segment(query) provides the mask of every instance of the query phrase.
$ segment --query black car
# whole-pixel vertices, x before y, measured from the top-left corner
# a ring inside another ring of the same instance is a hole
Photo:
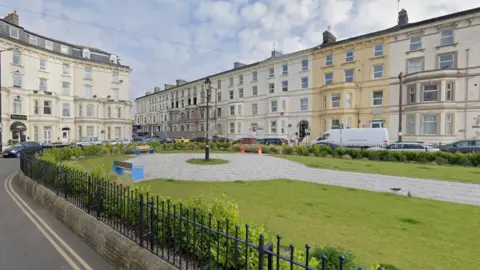
[[[190,138],[190,142],[201,142],[205,143],[207,142],[207,138],[201,137],[195,137],[191,139]]]
[[[21,153],[24,152],[35,152],[41,154],[43,153],[43,148],[39,143],[35,142],[23,142],[17,145],[14,145],[8,148],[3,151],[3,157],[20,157]]]
[[[225,143],[226,142],[230,142],[230,139],[225,137],[221,137],[213,136],[212,141],[215,142]]]
[[[260,139],[257,139],[258,143],[266,145],[289,145],[289,144],[288,140],[281,138],[264,138]]]
[[[455,152],[467,153],[476,152],[480,152],[480,140],[466,140],[464,141],[460,141],[453,143],[445,145],[443,145],[439,147],[441,151],[456,153]]]

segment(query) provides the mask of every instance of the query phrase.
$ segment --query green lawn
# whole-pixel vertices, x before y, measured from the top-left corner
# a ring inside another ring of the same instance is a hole
[[[166,180],[155,180],[144,183],[151,185],[153,191],[174,198],[185,198],[204,194],[207,198],[212,194],[220,195],[225,194],[239,204],[240,214],[246,220],[255,224],[264,224],[271,233],[280,233],[286,241],[291,241],[300,249],[306,243],[322,246],[328,245],[344,247],[354,252],[363,266],[368,267],[376,260],[393,264],[404,269],[480,269],[480,261],[477,256],[480,249],[480,231],[478,227],[480,223],[480,207],[400,196],[386,193],[378,193],[292,180],[281,180],[250,182],[221,183],[213,182],[193,182]]]
[[[460,182],[480,184],[480,168],[474,167],[466,167],[446,165],[415,164],[411,163],[391,162],[386,162],[362,160],[350,160],[331,158],[325,158],[309,156],[277,155],[276,156],[300,163],[310,167],[335,170],[359,172],[387,175],[410,177],[418,178],[442,180]]]
[[[80,160],[76,161],[84,167],[88,169],[92,167],[93,166],[104,166],[106,171],[112,171],[113,169],[113,164],[114,160],[120,161],[124,161],[133,158],[135,158],[135,156],[127,155],[120,155],[116,156],[108,156],[98,157],[82,160]],[[68,161],[66,162],[70,162],[72,161]]]
[[[196,165],[219,165],[226,164],[230,161],[227,160],[221,159],[214,159],[210,158],[209,160],[205,160],[204,158],[199,158],[195,159],[190,159],[185,162]]]
[[[480,261],[477,256],[480,249],[480,231],[478,227],[480,223],[480,207],[474,206],[399,196],[388,193],[379,193],[292,180],[281,179],[268,181],[222,183],[216,182],[192,182],[172,180],[152,180],[141,184],[150,185],[153,192],[174,198],[188,198],[202,194],[206,197],[224,194],[238,203],[241,217],[251,224],[264,224],[270,233],[281,234],[286,243],[294,243],[297,248],[302,248],[306,242],[314,246],[338,246],[351,250],[358,257],[357,262],[368,268],[375,261],[393,264],[403,269],[463,269],[480,269]],[[102,164],[110,170],[113,160],[126,160],[129,156],[116,157],[103,157],[80,161],[85,166]],[[398,166],[430,166],[381,162],[381,165]],[[358,162],[349,160],[322,159],[305,157],[305,163],[307,159],[345,162]],[[445,167],[460,170],[467,169],[459,167]],[[406,169],[397,167],[398,172]],[[331,165],[330,169],[339,169]],[[431,166],[437,169],[443,166]],[[360,163],[368,164],[365,160]]]

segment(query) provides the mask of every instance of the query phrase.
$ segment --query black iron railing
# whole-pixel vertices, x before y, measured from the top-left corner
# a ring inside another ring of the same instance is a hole
[[[180,269],[301,269],[344,270],[344,257],[335,258],[334,267],[327,256],[322,256],[317,260],[312,258],[310,245],[297,249],[293,245],[283,246],[281,237],[253,233],[249,225],[239,226],[228,220],[216,220],[211,213],[203,214],[195,208],[185,207],[181,204],[176,205],[169,200],[163,200],[157,196],[142,193],[136,188],[125,187],[96,177],[91,174],[41,160],[34,156],[34,153],[23,153],[20,159],[21,170],[27,176],[88,213],[138,244]]]

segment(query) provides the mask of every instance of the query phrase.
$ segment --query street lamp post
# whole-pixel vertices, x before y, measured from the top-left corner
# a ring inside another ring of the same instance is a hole
[[[205,81],[206,88],[207,94],[207,98],[206,123],[206,138],[207,142],[205,150],[205,160],[209,160],[209,153],[210,149],[209,144],[210,143],[209,136],[209,101],[211,93],[211,82],[209,78],[208,77]]]
[[[9,51],[13,50],[13,48],[7,48],[9,49],[1,50],[0,53],[0,151],[2,151],[3,143],[3,127],[1,113],[2,115],[2,83],[1,78],[2,70],[1,66],[2,62],[1,55],[2,52]]]

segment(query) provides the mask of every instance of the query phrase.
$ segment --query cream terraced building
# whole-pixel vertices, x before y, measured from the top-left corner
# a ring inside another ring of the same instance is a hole
[[[80,140],[85,137],[100,137],[103,141],[123,137],[130,138],[132,131],[132,104],[129,100],[129,80],[131,69],[127,66],[121,64],[118,56],[98,49],[68,43],[43,36],[29,31],[20,26],[18,15],[15,11],[0,21],[0,28],[1,72],[1,94],[2,144],[26,141],[35,141],[46,144],[58,142],[68,143]]]
[[[206,136],[207,127],[210,135],[215,135],[228,137],[233,139],[243,137],[280,137],[289,139],[298,137],[303,138],[307,136],[311,119],[311,56],[310,49],[286,55],[274,50],[270,57],[263,61],[247,65],[240,63],[234,63],[234,69],[189,82],[179,79],[175,85],[165,85],[165,89],[161,90],[157,87],[153,93],[148,92],[143,96],[136,99],[137,110],[135,117],[135,125],[139,125],[142,131],[167,136],[181,135],[190,136]],[[207,77],[211,82],[211,97],[209,103],[209,127],[206,122],[207,94],[205,83]]]

